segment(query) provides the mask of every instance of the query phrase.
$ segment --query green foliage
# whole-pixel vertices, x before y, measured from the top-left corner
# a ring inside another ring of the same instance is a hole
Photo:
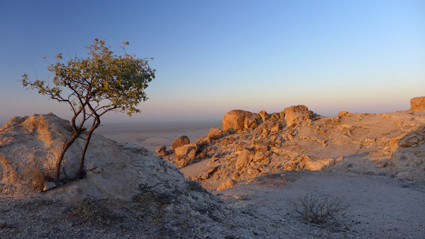
[[[75,58],[64,61],[61,54],[56,55],[58,62],[49,66],[48,69],[53,75],[52,81],[54,86],[47,85],[45,81],[40,80],[30,81],[28,75],[24,74],[22,78],[22,83],[24,87],[38,90],[40,94],[47,95],[51,98],[60,102],[68,102],[75,113],[80,110],[86,110],[92,113],[97,112],[100,116],[109,111],[117,109],[127,112],[130,115],[141,111],[135,106],[148,98],[144,92],[148,85],[155,77],[155,70],[149,67],[147,59],[139,59],[132,55],[126,53],[124,48],[125,55],[120,56],[116,55],[106,46],[104,40],[95,39],[93,44],[88,47],[89,53],[89,57],[85,58]],[[124,42],[122,48],[130,43]]]
[[[72,136],[65,142],[57,161],[55,181],[57,186],[59,186],[61,166],[65,153],[68,149],[82,133],[87,133],[85,143],[80,160],[80,166],[78,170],[78,178],[83,178],[85,173],[84,166],[85,155],[93,132],[101,123],[100,117],[109,111],[118,110],[125,112],[130,116],[141,111],[136,107],[139,103],[148,99],[144,91],[155,77],[155,70],[150,68],[147,59],[140,59],[132,55],[126,53],[125,48],[130,42],[124,42],[122,46],[125,55],[116,55],[105,45],[105,41],[95,38],[93,44],[88,47],[89,55],[87,58],[76,58],[64,61],[61,53],[56,56],[58,62],[49,66],[48,70],[53,74],[52,85],[40,80],[31,81],[26,73],[22,77],[22,83],[24,87],[38,90],[39,94],[47,95],[56,101],[68,103],[74,114],[71,121],[71,125],[74,132]],[[92,123],[90,130],[85,127],[85,123],[91,119]]]

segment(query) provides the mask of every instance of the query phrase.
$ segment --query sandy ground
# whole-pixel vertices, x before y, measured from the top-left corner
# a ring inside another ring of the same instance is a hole
[[[346,208],[343,214],[335,220],[338,222],[337,230],[341,230],[345,233],[337,233],[327,230],[319,230],[315,233],[317,237],[324,238],[346,237],[361,238],[425,238],[425,184],[399,180],[381,176],[319,172],[298,172],[292,171],[281,177],[260,179],[253,182],[239,185],[232,188],[214,193],[236,208],[243,208],[272,220],[286,220],[287,230],[292,230],[296,239],[299,228],[290,226],[295,222],[291,219],[293,215],[291,203],[307,193],[314,193],[332,195],[341,199]],[[297,231],[290,228],[298,228]]]

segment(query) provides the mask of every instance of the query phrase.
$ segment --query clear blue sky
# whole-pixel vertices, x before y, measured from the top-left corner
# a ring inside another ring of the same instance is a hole
[[[112,114],[107,120],[135,121],[220,119],[225,112],[238,108],[257,112],[262,109],[275,113],[290,105],[304,104],[319,114],[332,115],[342,110],[354,112],[385,112],[408,109],[410,97],[425,95],[425,1],[402,0],[398,1],[338,1],[315,0],[305,1],[238,1],[234,0],[212,1],[164,1],[24,1],[0,0],[0,118],[2,122],[13,116],[52,112],[64,117],[69,115],[68,108],[34,92],[24,90],[18,81],[23,73],[28,73],[31,78],[48,79],[47,62],[42,57],[53,63],[55,55],[60,52],[66,57],[86,57],[86,48],[95,37],[105,39],[116,53],[120,53],[119,43],[125,40],[130,41],[129,51],[139,57],[155,57],[151,65],[157,69],[157,77],[147,89],[149,100],[141,104],[142,113],[130,119],[124,114]]]

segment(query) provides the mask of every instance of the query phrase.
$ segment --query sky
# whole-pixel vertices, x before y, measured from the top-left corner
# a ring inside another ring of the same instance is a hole
[[[318,0],[268,1],[231,0],[203,1],[199,0],[105,1],[54,1],[42,0],[38,1],[0,0],[0,122],[4,122],[11,117],[52,112],[64,118],[70,118],[71,114],[67,105],[55,102],[35,91],[25,90],[20,83],[21,76],[25,73],[32,79],[49,80],[48,65],[56,62],[54,56],[61,52],[64,58],[87,57],[87,47],[97,38],[104,39],[116,54],[123,54],[119,44],[124,41],[130,41],[127,51],[140,58],[154,57],[150,64],[156,71],[156,77],[145,91],[149,99],[138,106],[143,112],[130,118],[125,113],[111,113],[103,118],[108,122],[220,120],[225,113],[233,109],[242,109],[254,112],[265,110],[269,112],[280,112],[287,106],[303,104],[320,115],[335,115],[340,111],[375,113],[409,109],[409,98],[425,95],[425,0],[374,0],[338,1]]]

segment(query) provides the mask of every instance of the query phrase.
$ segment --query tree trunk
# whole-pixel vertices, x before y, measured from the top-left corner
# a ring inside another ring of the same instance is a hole
[[[84,168],[85,156],[90,142],[92,134],[96,128],[100,125],[100,119],[98,118],[97,117],[93,123],[92,127],[88,133],[87,136],[80,160],[80,163],[79,168],[77,173],[77,177],[80,179],[84,177],[86,173],[84,170]]]
[[[65,154],[68,149],[78,137],[79,135],[78,133],[74,133],[70,139],[64,143],[60,154],[57,161],[56,166],[56,173],[55,182],[56,186],[59,186],[60,178],[61,163],[62,163]]]

